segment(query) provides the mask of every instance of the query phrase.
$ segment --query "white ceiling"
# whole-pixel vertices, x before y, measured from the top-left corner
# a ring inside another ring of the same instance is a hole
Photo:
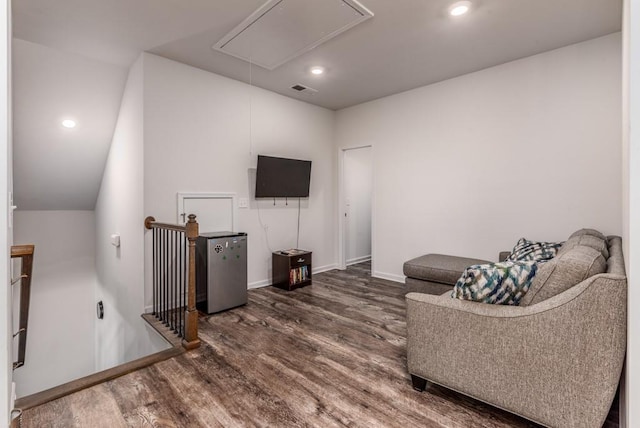
[[[474,10],[466,16],[451,19],[446,12],[453,0],[359,0],[376,16],[316,48],[271,71],[214,50],[212,46],[267,0],[21,0],[13,2],[13,37],[49,47],[18,42],[14,54],[14,100],[15,192],[19,207],[26,209],[93,209],[124,84],[124,72],[140,53],[145,51],[246,82],[292,97],[332,109],[339,109],[553,49],[619,31],[621,27],[621,0],[474,0]],[[70,113],[77,114],[82,125],[71,132],[62,133],[54,119]],[[320,91],[313,95],[297,93],[289,88],[298,82]],[[320,77],[309,75],[309,67],[322,64],[328,71]]]
[[[251,78],[254,85],[331,109],[339,109],[550,50],[618,31],[621,27],[621,0],[477,0],[475,11],[454,20],[445,13],[452,0],[362,0],[362,4],[374,13],[374,17],[309,52],[272,71],[253,66]],[[206,31],[150,49],[153,53],[245,82],[249,82],[249,65],[245,62],[209,49],[210,45],[225,35],[233,26],[213,26]],[[295,94],[289,88],[298,82],[320,91],[310,96]],[[315,77],[307,72],[315,64],[328,68],[325,76]]]

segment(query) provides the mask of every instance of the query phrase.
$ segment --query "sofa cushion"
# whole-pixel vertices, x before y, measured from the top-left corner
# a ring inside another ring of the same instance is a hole
[[[538,265],[536,261],[505,261],[505,262],[468,266],[454,287],[451,296],[455,298],[480,302],[507,305],[518,305],[521,299],[527,292],[537,271]]]
[[[561,255],[574,248],[578,246],[585,246],[590,247],[598,251],[602,254],[605,259],[609,258],[608,244],[607,239],[603,239],[598,236],[586,234],[576,235],[574,234],[563,244],[559,251],[557,255]]]
[[[540,265],[537,274],[532,283],[529,290],[521,302],[522,306],[532,305],[547,299],[563,292],[575,285],[592,276],[606,271],[607,263],[604,257],[598,250],[585,246],[576,246],[549,261]]]
[[[403,268],[403,272],[405,276],[416,279],[426,280],[439,283],[454,285],[466,267],[472,265],[477,264],[490,263],[484,260],[453,256],[438,254],[428,254],[423,256],[415,258],[404,263]]]
[[[570,237],[588,235],[597,237],[603,240],[607,239],[605,235],[598,231],[594,229],[583,228],[573,233]]]
[[[530,241],[522,237],[516,244],[506,261],[546,261],[551,259],[556,256],[558,250],[562,245],[562,243],[542,242]]]

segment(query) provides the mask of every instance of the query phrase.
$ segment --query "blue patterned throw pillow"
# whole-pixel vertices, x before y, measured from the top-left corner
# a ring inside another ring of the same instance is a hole
[[[486,303],[509,305],[518,305],[528,290],[537,271],[537,263],[533,261],[505,261],[505,262],[468,266],[458,280],[452,292],[452,297],[460,299]]]
[[[563,243],[541,242],[529,241],[522,237],[517,243],[508,257],[505,261],[528,261],[545,262],[555,257],[559,249]]]

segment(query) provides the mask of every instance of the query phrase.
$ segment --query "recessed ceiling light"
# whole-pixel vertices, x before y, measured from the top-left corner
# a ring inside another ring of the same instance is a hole
[[[312,74],[317,75],[321,75],[323,74],[325,70],[324,68],[319,66],[314,66],[316,67],[312,67],[310,71],[311,71]]]
[[[64,126],[66,128],[73,128],[76,126],[76,122],[74,120],[68,119],[66,119],[62,121],[62,126]]]
[[[466,14],[469,11],[471,7],[471,2],[469,1],[460,1],[453,4],[449,7],[449,14],[452,16],[458,16]]]

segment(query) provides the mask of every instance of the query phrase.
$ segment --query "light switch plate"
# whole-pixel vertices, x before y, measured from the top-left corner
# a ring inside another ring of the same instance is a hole
[[[239,198],[238,201],[238,208],[248,208],[249,206],[249,199],[247,198]]]
[[[112,234],[110,238],[111,242],[112,245],[116,247],[120,247],[120,235],[118,234]]]

